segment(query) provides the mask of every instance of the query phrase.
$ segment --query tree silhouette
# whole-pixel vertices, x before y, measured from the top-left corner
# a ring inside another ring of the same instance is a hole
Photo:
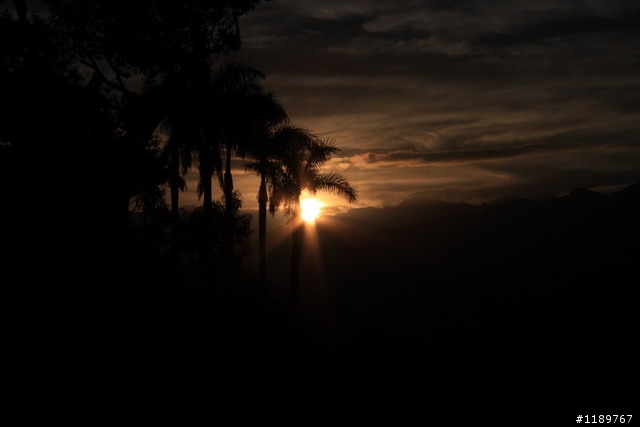
[[[191,168],[193,161],[193,153],[199,148],[203,147],[201,128],[202,103],[200,94],[205,90],[209,80],[205,77],[209,70],[208,64],[204,63],[183,61],[176,71],[167,75],[161,85],[152,90],[156,95],[162,111],[158,127],[166,136],[166,143],[164,147],[165,156],[168,160],[173,243],[174,243],[174,253],[178,251],[176,238],[180,219],[179,202],[179,192],[186,190],[186,183],[183,177]]]
[[[117,116],[125,114],[132,103],[137,103],[141,93],[157,86],[170,85],[183,110],[178,112],[175,104],[171,115],[173,119],[171,138],[172,183],[171,198],[176,201],[180,186],[184,184],[177,170],[190,167],[191,150],[184,145],[189,141],[196,141],[202,130],[189,121],[195,122],[186,112],[197,110],[198,102],[200,76],[209,71],[209,64],[224,55],[240,48],[240,36],[238,18],[256,6],[260,0],[228,0],[217,2],[202,0],[142,0],[134,3],[121,1],[101,0],[43,0],[48,7],[48,21],[56,31],[49,39],[59,41],[63,48],[57,60],[64,59],[68,65],[83,68],[83,74],[77,80],[93,93],[100,94],[111,103],[110,107]],[[126,216],[128,204],[118,202],[132,197],[131,176],[137,173],[130,168],[141,167],[143,163],[138,150],[130,150],[131,134],[138,130],[128,127],[129,121],[121,124],[118,134],[123,137],[109,148],[110,158],[104,166],[112,168],[111,177],[120,184],[104,187],[103,194],[114,198],[107,205],[117,204]],[[156,124],[167,117],[167,109],[172,107],[157,100],[161,103],[151,108],[157,112],[162,107],[166,110],[158,113]],[[178,216],[174,211],[174,222]]]
[[[273,94],[269,94],[263,98],[264,105],[260,114],[254,122],[254,135],[245,154],[256,161],[247,165],[246,170],[257,174],[261,180],[257,197],[259,208],[258,216],[259,248],[259,277],[262,287],[266,286],[266,224],[268,195],[275,181],[280,169],[280,161],[291,132],[295,132],[295,128],[289,125],[288,117],[280,104],[274,99]]]
[[[165,153],[169,162],[172,222],[174,246],[178,244],[176,239],[180,220],[179,193],[185,189],[184,175],[190,170],[195,156],[198,162],[199,180],[197,191],[199,197],[203,197],[203,216],[212,216],[213,200],[212,178],[217,175],[223,195],[226,226],[217,230],[224,233],[225,251],[219,251],[226,260],[222,265],[231,266],[234,262],[234,238],[237,197],[234,190],[231,163],[233,155],[245,156],[251,146],[256,146],[254,139],[262,137],[258,129],[263,128],[265,121],[273,121],[286,116],[281,106],[275,103],[273,96],[264,89],[260,82],[265,77],[260,71],[244,64],[234,63],[225,63],[214,69],[209,63],[185,63],[176,72],[168,75],[161,85],[153,87],[148,91],[156,98],[156,105],[150,106],[152,110],[162,110],[162,120],[160,128],[166,135]],[[202,221],[204,238],[213,241],[211,221]]]
[[[231,166],[233,155],[243,153],[253,137],[252,128],[253,121],[262,114],[263,104],[262,100],[266,93],[260,81],[265,78],[263,73],[256,69],[245,64],[229,62],[223,64],[214,71],[213,78],[213,96],[216,101],[212,117],[217,124],[220,146],[224,153],[225,166],[221,181],[225,204],[225,215],[226,227],[224,228],[226,249],[224,253],[228,264],[232,264],[235,260],[234,249],[235,212],[234,205],[234,186]]]
[[[70,50],[76,53],[79,61],[94,72],[102,75],[107,86],[122,92],[134,92],[135,77],[154,82],[173,70],[186,58],[194,59],[198,62],[214,59],[240,48],[240,33],[238,19],[258,4],[260,0],[227,0],[214,2],[207,0],[141,0],[134,3],[120,0],[43,0],[48,6],[53,20],[69,43]]]
[[[118,131],[120,117],[115,114],[108,99],[101,94],[92,92],[85,82],[73,54],[68,51],[65,40],[60,38],[59,29],[45,19],[30,12],[22,0],[15,3],[19,20],[7,11],[0,12],[0,37],[3,41],[0,54],[0,140],[5,155],[11,158],[11,168],[19,173],[19,168],[26,167],[30,173],[13,174],[4,183],[15,196],[13,203],[32,213],[42,210],[37,206],[56,206],[49,214],[53,224],[58,217],[57,227],[44,227],[43,234],[64,233],[70,242],[73,237],[87,244],[87,233],[79,227],[79,218],[70,219],[66,215],[68,207],[77,205],[79,196],[87,212],[83,219],[108,211],[108,220],[100,223],[105,227],[91,231],[98,233],[110,227],[110,223],[127,215],[114,215],[115,210],[121,207],[115,199],[109,197],[107,182],[110,174],[102,168],[103,160],[113,168],[111,148],[122,140]],[[39,227],[37,222],[24,222],[27,227]],[[120,182],[110,181],[110,185],[119,187]],[[55,238],[41,239],[46,242],[55,242]],[[78,161],[79,152],[83,154],[82,161]]]
[[[300,217],[300,198],[303,190],[315,195],[318,191],[333,193],[343,197],[350,203],[357,201],[357,192],[340,173],[321,173],[322,166],[335,154],[340,151],[332,140],[320,138],[304,128],[291,126],[286,131],[286,143],[281,154],[278,171],[274,171],[272,186],[272,193],[270,197],[270,209],[273,213],[281,204],[289,222],[293,224],[291,260],[291,280],[290,303],[292,312],[296,312],[298,295],[300,266],[303,245],[304,227]]]

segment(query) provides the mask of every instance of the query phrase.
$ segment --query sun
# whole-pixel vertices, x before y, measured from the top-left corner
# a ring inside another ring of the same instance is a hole
[[[321,214],[321,208],[325,205],[318,200],[313,198],[305,198],[300,201],[301,213],[301,218],[308,223],[314,223],[316,218]]]

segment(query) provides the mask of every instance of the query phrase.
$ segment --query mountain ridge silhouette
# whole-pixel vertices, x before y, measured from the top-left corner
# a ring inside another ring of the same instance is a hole
[[[535,199],[507,199],[481,205],[413,199],[392,207],[356,209],[317,223],[319,251],[322,255],[323,292],[328,294],[345,334],[357,342],[363,334],[425,336],[447,362],[449,390],[456,390],[470,402],[484,385],[525,393],[540,386],[556,399],[568,392],[586,400],[610,398],[626,401],[618,378],[628,377],[636,352],[601,347],[584,350],[585,343],[624,341],[637,332],[631,318],[637,310],[637,284],[640,280],[637,264],[640,253],[640,186],[636,184],[606,195],[587,189],[576,189],[565,195]],[[374,349],[385,355],[384,338],[380,338]],[[593,392],[594,388],[612,390],[609,396]],[[512,403],[515,397],[499,393],[500,398]],[[314,278],[313,269],[302,277]],[[309,294],[307,302],[318,297]]]
[[[414,197],[405,199],[396,205],[378,208],[376,207],[354,208],[344,213],[336,214],[336,218],[349,218],[353,216],[358,216],[360,212],[377,213],[388,213],[395,210],[424,208],[453,209],[457,210],[468,209],[493,209],[498,207],[524,205],[543,205],[553,203],[570,204],[568,203],[610,202],[616,200],[640,197],[640,182],[629,185],[618,191],[604,193],[581,187],[575,188],[565,195],[551,195],[535,198],[505,198],[481,204],[475,204],[463,202],[454,202],[426,197]]]

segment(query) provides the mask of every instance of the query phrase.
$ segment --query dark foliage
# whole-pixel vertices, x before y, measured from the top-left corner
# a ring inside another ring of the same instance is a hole
[[[340,218],[342,226],[317,229],[324,261],[325,309],[336,315],[331,322],[316,321],[304,308],[297,318],[267,296],[243,263],[252,218],[240,213],[240,197],[214,203],[211,211],[183,211],[178,225],[172,223],[164,198],[168,172],[152,134],[160,118],[146,90],[189,63],[202,63],[239,47],[238,16],[255,6],[256,1],[50,1],[50,20],[30,14],[23,1],[16,1],[17,14],[0,14],[0,192],[2,199],[3,294],[9,320],[8,365],[19,377],[8,385],[9,394],[28,397],[25,414],[44,411],[39,404],[58,398],[67,418],[90,408],[82,421],[87,425],[300,425],[461,425],[460,417],[493,422],[511,407],[547,423],[568,407],[567,396],[578,402],[572,415],[607,404],[613,414],[631,409],[627,385],[634,385],[637,354],[634,346],[640,240],[638,184],[608,196],[580,189],[557,199],[509,201],[483,206],[415,202],[384,210],[355,210]],[[231,225],[235,257],[228,258],[224,238]],[[270,266],[288,262],[289,251],[283,258],[271,257]],[[315,277],[303,264],[300,277]],[[475,412],[474,402],[484,404],[483,412]],[[314,189],[326,189],[330,176]],[[132,201],[143,213],[130,213]]]
[[[226,213],[227,205],[223,196],[220,201],[214,202],[210,213],[205,212],[203,208],[197,208],[191,211],[181,210],[181,223],[179,231],[180,247],[182,252],[180,270],[192,273],[203,268],[217,271],[220,276],[225,277],[232,273],[237,274],[244,271],[243,266],[249,251],[248,242],[251,232],[251,214],[240,214],[241,200],[239,192],[235,191],[232,204],[233,214],[234,259],[230,260],[224,256],[225,245]],[[206,282],[198,285],[207,286]]]

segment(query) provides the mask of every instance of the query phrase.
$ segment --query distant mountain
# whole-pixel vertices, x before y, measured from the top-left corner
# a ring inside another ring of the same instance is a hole
[[[638,334],[631,319],[637,311],[637,285],[640,281],[640,188],[637,184],[607,195],[580,188],[564,196],[530,200],[506,200],[480,206],[413,199],[394,207],[349,211],[330,222],[319,222],[317,231],[322,265],[322,284],[308,283],[320,277],[315,263],[308,264],[302,289],[322,289],[321,295],[335,305],[338,317],[358,331],[391,328],[402,333],[429,334],[444,352],[450,351],[468,364],[468,374],[461,373],[461,384],[480,384],[484,381],[500,381],[508,389],[523,383],[565,385],[579,391],[587,384],[580,377],[590,366],[627,367],[635,360],[624,351],[583,351],[582,343],[592,340],[620,339]],[[306,301],[320,299],[316,293]]]
[[[343,214],[317,220],[315,231],[325,269],[323,275],[338,287],[349,288],[361,283],[365,286],[383,289],[390,283],[399,282],[403,286],[418,286],[422,283],[454,283],[465,286],[507,286],[515,282],[528,286],[563,286],[580,282],[617,281],[637,273],[636,260],[640,258],[640,186],[636,184],[618,192],[605,194],[583,189],[577,189],[563,196],[534,199],[503,200],[488,204],[474,205],[425,199],[411,199],[393,207],[353,209]],[[271,249],[270,270],[276,280],[287,283],[290,245],[288,225],[268,219],[273,226],[268,237],[268,244]]]
[[[474,280],[493,283],[517,280],[532,284],[599,280],[604,276],[613,280],[635,273],[636,259],[640,259],[640,192],[637,184],[618,192],[603,194],[584,189],[577,189],[564,196],[532,200],[507,200],[481,205],[442,202],[428,199],[412,199],[393,207],[355,209],[335,217],[330,221],[318,221],[317,229],[329,273],[339,282],[348,277],[361,277],[363,281],[386,283],[401,279],[403,283],[418,283],[435,277],[460,283]]]
[[[449,202],[423,197],[419,197],[407,199],[395,206],[380,208],[359,208],[353,209],[336,217],[347,220],[358,218],[382,216],[389,214],[393,215],[412,210],[417,211],[422,210],[422,214],[425,219],[429,216],[435,214],[447,214],[459,212],[486,211],[492,211],[496,212],[502,210],[513,212],[525,209],[535,209],[535,207],[561,206],[577,208],[583,208],[594,204],[611,205],[620,201],[630,204],[630,208],[640,200],[640,182],[626,187],[622,190],[611,193],[601,193],[585,188],[577,188],[563,196],[549,196],[536,199],[502,199],[494,202],[481,205],[474,205],[466,203]]]

